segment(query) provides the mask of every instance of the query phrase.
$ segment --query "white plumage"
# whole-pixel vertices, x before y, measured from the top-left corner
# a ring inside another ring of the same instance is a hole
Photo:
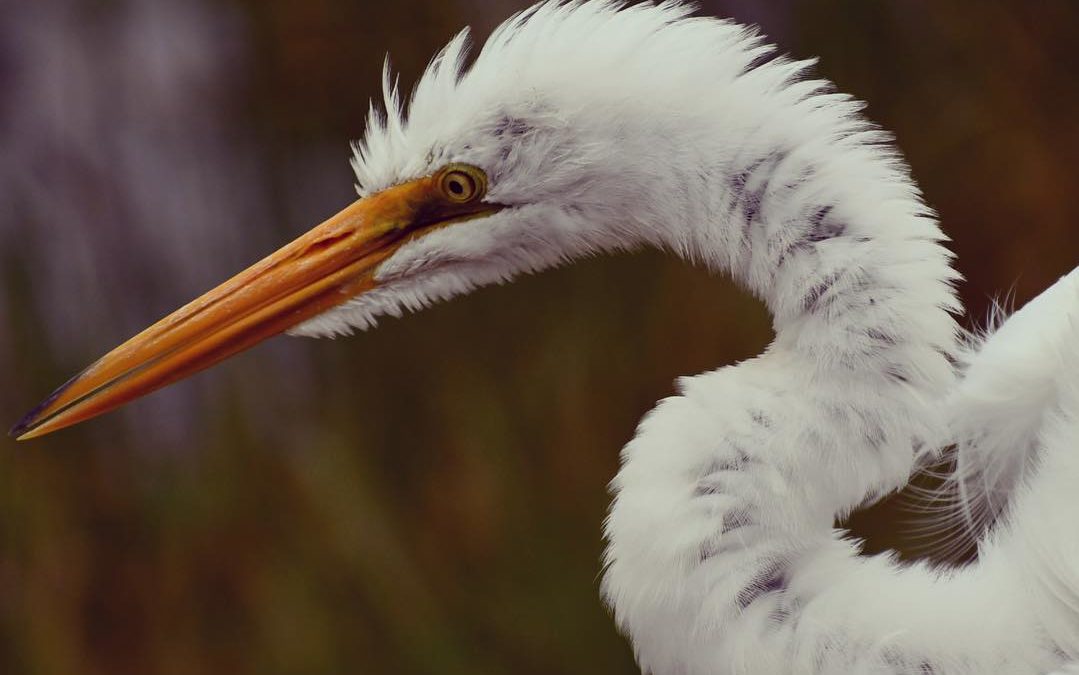
[[[784,60],[751,31],[730,22],[691,17],[688,6],[588,3],[542,4],[504,23],[465,69],[466,33],[462,33],[434,60],[405,109],[387,73],[385,116],[374,111],[353,159],[360,192],[366,195],[462,161],[482,168],[490,178],[488,200],[511,208],[432,232],[405,245],[377,271],[381,287],[302,325],[296,334],[337,334],[489,284],[596,253],[654,245],[728,275],[766,303],[774,318],[776,340],[761,357],[680,381],[680,394],[659,403],[624,450],[608,522],[603,592],[645,671],[661,675],[820,673],[1046,674],[1079,657],[1079,270],[1063,280],[982,342],[964,343],[955,320],[954,272],[940,230],[887,136],[860,117],[860,104],[810,76],[811,62]],[[949,515],[979,538],[979,561],[959,570],[900,564],[887,556],[867,557],[834,526],[837,518],[907,483],[918,459],[952,445],[958,454]]]
[[[593,253],[653,244],[728,274],[766,302],[775,319],[776,340],[763,357],[681,381],[680,395],[661,402],[625,449],[609,520],[604,594],[633,643],[643,670],[658,674],[753,673],[1045,673],[1079,657],[1079,523],[1073,487],[1079,482],[1079,272],[1071,274],[972,351],[959,342],[951,284],[956,278],[937,226],[888,140],[858,115],[859,104],[806,76],[810,63],[775,58],[759,38],[736,24],[689,16],[687,7],[671,4],[625,8],[596,2],[542,5],[509,21],[492,36],[471,68],[464,70],[465,33],[450,43],[421,80],[405,115],[387,75],[385,119],[374,113],[353,164],[363,195],[460,161],[482,167],[492,179],[488,199],[514,208],[418,238],[380,268],[381,289],[303,325],[297,332],[321,334],[369,326],[377,318]],[[979,562],[949,571],[858,556],[858,547],[833,528],[837,517],[906,483],[918,455],[953,443],[958,447],[955,511],[982,538]],[[952,363],[970,361],[960,382]]]

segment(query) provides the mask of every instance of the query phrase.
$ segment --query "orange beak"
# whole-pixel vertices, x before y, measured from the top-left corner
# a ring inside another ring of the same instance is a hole
[[[37,437],[91,418],[197,372],[342,303],[379,285],[374,276],[380,264],[408,241],[440,225],[493,213],[501,207],[482,203],[486,177],[474,167],[452,165],[431,176],[396,186],[358,201],[284,247],[120,345],[57,390],[9,431],[20,441]]]

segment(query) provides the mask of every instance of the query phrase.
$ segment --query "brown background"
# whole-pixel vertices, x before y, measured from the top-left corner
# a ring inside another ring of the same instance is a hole
[[[596,597],[606,485],[639,416],[672,389],[672,379],[757,353],[770,339],[767,316],[727,282],[655,253],[596,260],[480,293],[351,339],[321,342],[280,338],[118,413],[25,446],[0,440],[0,673],[633,673],[632,656]],[[505,0],[305,0],[8,0],[0,6],[0,418],[10,423],[73,372],[136,330],[304,230],[352,199],[346,142],[358,135],[387,50],[409,83],[436,49],[465,23],[482,35],[522,3]],[[971,315],[983,316],[991,296],[1010,292],[1022,303],[1079,262],[1075,161],[1079,158],[1079,4],[1072,2],[705,1],[703,11],[756,23],[797,57],[820,55],[820,72],[869,103],[869,116],[893,132],[953,241]],[[855,523],[873,546],[916,550],[905,511],[885,508]]]

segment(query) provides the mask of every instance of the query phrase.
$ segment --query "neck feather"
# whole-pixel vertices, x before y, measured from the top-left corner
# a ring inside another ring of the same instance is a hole
[[[907,481],[917,447],[937,441],[936,404],[953,385],[957,327],[952,315],[958,308],[952,285],[956,278],[942,234],[893,148],[857,115],[853,103],[824,96],[791,96],[790,90],[765,89],[748,109],[783,111],[762,122],[724,114],[726,128],[714,146],[681,150],[690,163],[673,183],[686,186],[679,198],[684,205],[656,243],[727,274],[764,302],[772,313],[776,339],[760,361],[782,375],[770,383],[790,391],[773,399],[781,407],[795,400],[810,407],[823,438],[844,439],[841,448],[822,442],[818,452],[793,450],[782,459],[792,474],[825,456],[835,461],[837,470],[820,474],[835,483],[828,507],[840,513]],[[863,475],[855,486],[844,467],[857,463]],[[774,430],[761,430],[760,444],[772,444]],[[744,379],[761,371],[735,368]]]
[[[681,223],[669,229],[664,245],[725,272],[766,303],[773,317],[776,339],[773,349],[791,352],[831,376],[912,387],[925,394],[940,394],[952,384],[953,370],[948,359],[955,349],[957,328],[951,314],[959,310],[952,286],[958,275],[950,266],[951,253],[940,244],[945,239],[910,178],[908,170],[884,137],[853,113],[853,104],[817,96],[785,102],[792,112],[765,123],[736,125],[721,143],[728,149],[721,160],[699,155],[687,172],[701,179],[687,182]],[[758,109],[782,109],[785,94],[771,92]],[[788,126],[791,116],[812,121]]]

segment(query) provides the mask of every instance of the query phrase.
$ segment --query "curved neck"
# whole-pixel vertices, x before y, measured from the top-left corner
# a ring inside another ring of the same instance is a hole
[[[920,566],[900,567],[884,556],[859,557],[859,544],[839,537],[833,518],[906,482],[918,443],[938,438],[937,408],[955,380],[949,358],[957,347],[950,257],[902,167],[880,147],[842,140],[836,148],[821,144],[783,145],[734,164],[685,199],[695,205],[665,243],[687,257],[723,269],[767,304],[774,318],[776,340],[762,357],[680,381],[680,395],[664,401],[647,417],[623,452],[623,465],[612,485],[616,496],[606,528],[609,542],[604,592],[624,630],[633,636],[643,666],[654,672],[712,672],[715,663],[742,663],[746,672],[954,672],[937,664],[971,663],[970,672],[995,672],[1017,652],[1036,661],[1050,652],[1025,604],[1004,600],[1005,612],[976,599],[1025,585],[1020,571],[1001,556],[947,577]],[[684,654],[707,654],[710,660],[684,669]],[[979,622],[980,630],[957,634],[953,626]]]
[[[762,357],[680,381],[680,395],[666,400],[648,416],[623,454],[623,465],[613,484],[616,497],[607,526],[609,543],[604,591],[624,628],[634,636],[644,665],[656,672],[676,672],[677,654],[695,650],[699,642],[722,646],[725,659],[772,657],[745,672],[791,672],[790,663],[804,663],[794,649],[806,635],[851,642],[835,672],[853,672],[861,649],[876,649],[873,641],[920,625],[903,612],[863,625],[845,619],[848,605],[861,601],[842,575],[864,574],[875,582],[895,583],[888,561],[877,558],[866,573],[855,544],[837,540],[834,518],[907,482],[918,443],[934,441],[939,430],[935,408],[954,380],[950,359],[956,338],[950,257],[905,171],[891,153],[856,135],[824,141],[761,133],[772,142],[741,145],[754,148],[687,192],[685,213],[662,244],[724,271],[765,302],[773,315],[776,339]],[[895,672],[918,669],[916,642],[940,626],[896,639]],[[811,604],[830,607],[833,601],[844,611],[813,613],[815,623],[796,618]],[[733,640],[728,627],[749,626]],[[754,645],[753,654],[739,652],[743,644]],[[715,632],[697,630],[703,624],[717,627]]]
[[[698,155],[693,172],[704,180],[688,181],[682,214],[658,243],[725,272],[766,303],[773,317],[776,339],[760,361],[787,377],[773,378],[772,406],[802,405],[813,420],[814,438],[798,439],[793,429],[782,441],[799,445],[798,452],[783,452],[784,472],[791,476],[823,456],[835,460],[837,471],[821,474],[830,507],[839,513],[906,483],[918,445],[937,439],[935,403],[954,385],[954,369],[949,359],[956,348],[957,327],[951,314],[958,306],[952,288],[951,254],[939,243],[944,237],[921,201],[904,165],[869,132],[847,130],[847,134],[799,137],[784,130],[761,126],[740,139],[721,169],[708,170],[710,159]],[[752,441],[766,448],[776,443],[776,429],[756,429]],[[741,378],[760,378],[759,371],[735,368]],[[863,465],[856,484],[844,466]],[[761,452],[761,461],[773,461],[768,452]]]
[[[744,153],[695,189],[703,194],[685,196],[693,206],[673,236],[690,241],[690,254],[730,273],[734,279],[765,302],[773,317],[777,337],[775,346],[806,357],[806,361],[835,376],[901,383],[932,393],[942,393],[952,382],[953,371],[945,357],[955,349],[956,325],[950,314],[959,308],[951,285],[958,276],[949,265],[951,254],[938,243],[945,238],[921,201],[906,171],[891,151],[872,144],[873,138],[858,133],[828,144],[812,138],[799,141],[772,132],[769,144],[745,142],[744,147],[761,149]]]

